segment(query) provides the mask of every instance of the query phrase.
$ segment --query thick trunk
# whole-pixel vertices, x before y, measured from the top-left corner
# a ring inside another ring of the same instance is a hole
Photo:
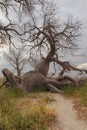
[[[51,43],[50,44],[50,51],[46,57],[47,58],[45,58],[36,66],[35,70],[38,71],[46,77],[47,77],[47,76],[49,69],[49,65],[51,61],[52,63],[52,59],[50,59],[54,56],[55,52],[55,44]]]
[[[49,62],[46,61],[46,59],[44,59],[36,66],[35,71],[38,71],[46,77],[47,77],[47,76],[49,69]]]
[[[42,90],[47,90],[47,85],[45,79],[45,78],[40,72],[36,71],[31,71],[27,73],[22,76],[22,83],[25,88],[28,92],[35,91],[40,91],[38,90],[44,91]]]
[[[51,59],[55,54],[56,49],[55,48],[55,44],[54,43],[50,43],[50,51],[46,57],[46,61],[51,62],[52,60]]]

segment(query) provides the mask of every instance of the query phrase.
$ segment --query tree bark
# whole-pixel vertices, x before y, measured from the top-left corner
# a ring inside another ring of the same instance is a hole
[[[56,88],[61,89],[65,86],[71,84],[71,82],[67,81],[69,82],[64,82],[58,81],[54,79],[46,79],[47,84],[51,84],[56,87]]]

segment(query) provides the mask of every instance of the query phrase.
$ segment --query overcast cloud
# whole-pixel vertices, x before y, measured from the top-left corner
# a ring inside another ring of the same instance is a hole
[[[62,7],[61,5],[62,9],[61,7],[62,11],[67,15],[68,14],[74,15],[73,16],[78,18],[81,19],[79,18],[83,19],[87,18],[87,14],[86,16],[87,12],[87,0],[75,0],[77,1],[73,0],[61,0],[61,3]]]
[[[64,18],[68,16],[70,16],[75,19],[79,20],[83,25],[82,26],[83,30],[82,28],[82,36],[80,37],[78,42],[79,46],[80,49],[78,50],[76,55],[82,55],[77,57],[72,58],[74,57],[70,58],[72,57],[66,57],[74,64],[75,62],[75,65],[79,65],[78,64],[87,62],[87,0],[75,0],[77,1],[73,0],[61,0],[60,3],[61,7],[61,11],[64,17]]]

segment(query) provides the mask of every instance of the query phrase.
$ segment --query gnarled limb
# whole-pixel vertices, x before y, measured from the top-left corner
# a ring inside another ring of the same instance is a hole
[[[2,84],[4,84],[4,85],[8,83],[9,83],[10,87],[20,88],[20,89],[24,90],[25,89],[23,85],[21,83],[21,76],[20,78],[16,76],[12,75],[14,74],[6,68],[2,70],[2,72],[5,78],[6,78],[6,82]]]
[[[71,82],[67,81],[69,82],[64,82],[58,81],[54,79],[46,79],[47,84],[51,84],[57,88],[60,89],[65,86],[71,84]]]
[[[59,58],[52,57],[51,59],[58,64],[63,67],[63,69],[60,74],[61,76],[65,73],[63,72],[66,72],[71,70],[78,71],[82,74],[84,71],[87,75],[87,70],[83,69],[79,69],[75,67],[74,67],[68,62],[67,61],[63,62],[58,59]]]
[[[64,93],[62,91],[57,88],[53,85],[51,84],[47,84],[47,88],[52,92],[57,93]]]
[[[0,88],[7,84],[8,81],[4,81],[0,86]]]
[[[6,81],[8,81],[12,87],[17,87],[18,86],[18,82],[16,78],[13,74],[13,73],[9,71],[9,70],[5,68],[5,69],[2,70],[2,72],[6,79]]]
[[[71,81],[75,83],[77,82],[75,79],[67,75],[61,76],[60,75],[57,77],[54,78],[59,81],[63,81],[66,80]]]

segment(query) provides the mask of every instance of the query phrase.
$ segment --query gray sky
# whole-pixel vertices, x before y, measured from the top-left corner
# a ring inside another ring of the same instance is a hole
[[[60,6],[61,6],[60,8],[62,13],[64,17],[62,18],[64,18],[68,16],[72,16],[71,17],[77,20],[80,20],[83,25],[82,24],[82,29],[83,27],[81,34],[82,32],[82,36],[80,37],[78,42],[79,46],[80,49],[77,51],[76,55],[82,54],[81,55],[81,56],[76,57],[72,58],[74,57],[70,58],[72,57],[67,57],[73,64],[75,63],[77,65],[81,63],[83,63],[87,62],[87,0],[60,0]]]
[[[64,11],[66,16],[68,14],[69,16],[69,14],[74,16],[72,17],[76,17],[80,19],[84,19],[87,18],[87,14],[86,16],[87,12],[87,0],[75,0],[77,1],[73,0],[61,0],[62,9],[63,13]]]
[[[58,4],[60,4],[60,8],[61,16],[62,19],[68,18],[68,16],[69,16],[77,20],[80,20],[83,25],[82,34],[83,34],[78,41],[79,47],[80,49],[76,52],[74,53],[77,55],[81,54],[81,56],[76,57],[78,56],[73,57],[66,54],[66,56],[65,60],[67,59],[74,65],[76,65],[87,62],[87,0],[59,0]],[[2,68],[7,67],[8,67],[8,66],[2,55],[3,49],[0,49],[0,73],[2,69]],[[0,19],[4,20],[3,17],[3,16],[0,12]]]

